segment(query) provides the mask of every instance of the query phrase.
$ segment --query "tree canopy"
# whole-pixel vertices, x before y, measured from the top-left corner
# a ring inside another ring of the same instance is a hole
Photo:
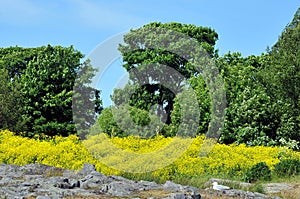
[[[51,136],[58,135],[67,135],[76,133],[75,124],[73,120],[72,105],[73,86],[78,72],[83,66],[92,68],[92,65],[85,65],[80,63],[80,59],[84,56],[72,47],[52,46],[51,45],[35,48],[29,48],[13,47],[0,49],[0,69],[3,71],[1,81],[6,81],[1,86],[1,98],[3,102],[1,114],[1,118],[6,118],[0,128],[11,128],[18,133],[22,133],[28,136],[40,135],[42,134]],[[99,105],[102,101],[97,101]]]
[[[188,59],[168,50],[170,44],[175,40],[180,38],[179,33],[188,37],[194,39],[201,44],[202,47],[209,56],[213,57],[215,54],[214,46],[218,37],[217,33],[213,29],[209,28],[187,24],[173,23],[168,23],[164,24],[155,22],[146,25],[136,30],[131,30],[124,38],[125,44],[120,46],[119,49],[122,54],[125,69],[130,73],[130,81],[125,89],[115,89],[112,99],[117,106],[125,102],[140,109],[150,111],[151,108],[156,107],[156,113],[161,117],[161,121],[167,124],[171,124],[171,113],[173,109],[176,93],[183,91],[183,82],[199,73],[195,67],[189,63]],[[161,45],[167,48],[153,48],[152,46],[162,41],[166,43]],[[159,34],[165,30],[172,30],[168,34],[168,39],[165,34]],[[184,42],[178,42],[178,45],[183,45],[182,50],[184,49]],[[180,50],[180,46],[175,48]],[[163,67],[168,66],[170,69]],[[127,95],[129,91],[130,96]]]

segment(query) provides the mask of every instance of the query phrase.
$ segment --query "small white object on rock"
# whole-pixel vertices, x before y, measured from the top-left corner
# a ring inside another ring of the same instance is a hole
[[[232,189],[230,187],[222,185],[220,185],[216,182],[211,183],[213,184],[213,189],[216,190],[222,191],[223,190],[227,190]]]

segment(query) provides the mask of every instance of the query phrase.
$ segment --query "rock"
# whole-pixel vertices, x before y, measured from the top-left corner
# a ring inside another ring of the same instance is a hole
[[[84,163],[84,165],[82,169],[78,172],[78,175],[83,176],[85,176],[91,173],[96,171],[96,169],[94,165],[90,164]]]
[[[286,183],[267,183],[269,184],[265,184],[263,185],[264,191],[268,194],[270,194],[279,193],[284,190],[287,190],[293,187],[293,185]]]
[[[187,193],[187,194],[192,197],[187,197],[186,195],[186,198],[194,198],[196,199],[201,198],[199,191],[194,187],[189,186],[185,186],[171,182],[172,181],[166,181],[166,182],[163,186],[164,190],[168,191],[179,192]]]
[[[235,198],[237,197],[241,198],[258,199],[281,199],[278,197],[274,196],[270,196],[263,194],[255,192],[245,191],[237,189],[229,189],[231,190],[215,191],[217,194],[218,195],[226,195],[226,196]],[[211,187],[211,186],[212,182],[216,182],[228,184],[233,185],[235,185],[242,188],[247,189],[254,185],[250,184],[252,183],[247,183],[243,182],[228,180],[225,179],[211,178],[209,181],[204,184],[204,186],[209,187],[210,187],[205,190],[212,190]],[[274,183],[269,183],[272,184]]]
[[[201,199],[200,193],[199,195],[191,195],[184,193],[171,193],[173,194],[169,194],[166,198],[165,196],[164,199]]]
[[[119,181],[130,182],[128,183],[132,182],[132,181],[128,179],[121,176],[117,176],[111,175],[113,176],[109,176],[110,179],[114,181]]]
[[[161,187],[155,182],[151,182],[142,180],[138,182],[138,186],[140,187],[139,189],[140,191],[151,190],[149,189],[153,190],[158,189]]]
[[[133,190],[134,192],[136,189],[134,185],[134,184],[124,182],[120,181],[115,181],[113,182],[112,182],[103,186],[101,190],[101,192],[106,193],[113,196],[117,196],[121,197],[126,196],[130,196]]]
[[[79,196],[87,197],[94,196],[98,197],[102,195],[114,197],[130,197],[133,191],[135,196],[141,191],[146,191],[159,189],[162,190],[166,189],[170,190],[170,193],[174,192],[175,195],[170,197],[177,198],[183,194],[193,195],[189,192],[197,190],[195,189],[170,182],[165,183],[165,185],[159,185],[155,182],[141,181],[136,182],[119,176],[106,176],[96,171],[94,165],[88,164],[84,164],[83,168],[79,172],[57,168],[41,164],[31,164],[22,166],[12,165],[6,165],[2,164],[0,167],[0,196],[10,199],[11,198],[21,198],[30,197],[43,199],[52,198],[59,198]]]
[[[63,198],[74,198],[75,196],[105,198],[114,198],[119,197],[140,199],[145,197],[139,196],[140,193],[150,191],[161,191],[164,195],[159,198],[171,199],[201,199],[200,191],[197,188],[189,186],[185,186],[169,181],[161,185],[154,182],[144,181],[134,181],[118,176],[106,176],[96,171],[95,166],[90,164],[84,164],[83,168],[78,172],[49,166],[41,164],[32,164],[21,166],[0,164],[0,198],[16,199],[27,198],[47,199],[52,198],[56,199]],[[201,191],[213,192],[216,196],[225,196],[237,198],[261,199],[274,198],[278,199],[278,197],[270,197],[263,194],[235,189],[221,191],[217,191],[209,189]],[[276,193],[290,188],[290,184],[276,183],[271,183],[263,185],[267,193]],[[234,184],[245,188],[250,187],[251,183],[245,183],[234,181],[219,179],[211,179],[207,184],[210,188],[213,181],[224,183]],[[157,197],[152,197],[152,199],[160,199]]]
[[[187,194],[181,193],[174,193],[170,194],[166,197],[163,199],[188,199],[186,195]]]
[[[86,189],[97,188],[101,188],[103,184],[106,184],[112,182],[113,180],[106,176],[100,173],[96,172],[91,172],[94,174],[89,174],[79,181],[80,187],[81,188]]]
[[[21,172],[25,175],[39,175],[48,176],[59,175],[63,175],[63,173],[64,169],[53,167],[47,165],[41,164],[27,164],[29,165],[25,165],[19,168],[18,170],[23,171]]]
[[[170,181],[166,181],[164,185],[163,186],[163,187],[165,190],[179,192],[183,190],[184,188],[182,185],[174,183]]]
[[[48,196],[37,196],[36,199],[52,199]]]

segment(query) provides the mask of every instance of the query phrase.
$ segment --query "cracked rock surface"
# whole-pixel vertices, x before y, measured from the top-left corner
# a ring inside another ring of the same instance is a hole
[[[81,197],[116,198],[139,198],[137,193],[144,191],[156,190],[163,194],[161,198],[176,199],[200,199],[201,197],[197,189],[192,187],[179,185],[168,181],[163,185],[159,185],[155,182],[141,181],[134,181],[118,176],[106,176],[96,171],[94,165],[84,164],[84,168],[78,172],[69,170],[62,169],[40,164],[31,164],[23,166],[1,164],[0,167],[0,198],[18,199],[29,198],[47,199],[54,198],[69,198],[83,196]]]
[[[168,181],[165,184],[161,185],[154,182],[144,181],[134,181],[118,176],[106,176],[96,171],[94,165],[88,164],[84,164],[83,170],[77,171],[67,170],[40,164],[31,164],[23,166],[1,164],[0,167],[0,199],[23,199],[30,198],[43,199],[76,198],[131,198],[140,199],[144,198],[151,199],[201,199],[200,190],[194,187],[189,186],[185,186]],[[230,197],[237,198],[240,196],[243,198],[259,198],[263,199],[271,197],[260,194],[231,189],[225,192],[219,193],[211,190],[215,196],[226,195]]]

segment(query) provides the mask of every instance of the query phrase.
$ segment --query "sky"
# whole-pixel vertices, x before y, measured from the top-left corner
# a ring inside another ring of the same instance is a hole
[[[86,0],[0,0],[0,47],[18,46],[25,47],[35,47],[47,45],[73,46],[88,57],[98,45],[115,35],[125,32],[151,22],[175,22],[210,27],[218,33],[219,37],[216,46],[221,56],[228,52],[241,52],[243,56],[254,55],[259,55],[264,52],[268,46],[272,46],[277,40],[283,29],[292,19],[300,4],[300,0],[176,0]],[[120,61],[115,61],[102,79],[100,87],[105,106],[110,104],[109,96],[117,82],[124,75],[124,71],[120,65]]]

